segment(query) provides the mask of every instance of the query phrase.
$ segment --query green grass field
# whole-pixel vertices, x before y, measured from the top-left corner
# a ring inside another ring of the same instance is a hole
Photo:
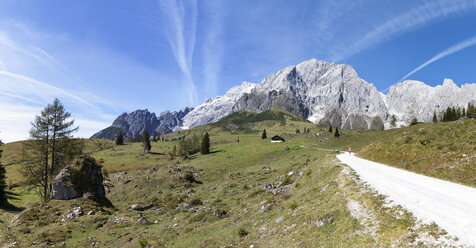
[[[89,200],[81,198],[67,201],[51,201],[41,204],[34,192],[18,186],[12,190],[10,202],[26,209],[22,212],[0,212],[0,243],[8,244],[17,241],[20,247],[47,246],[83,247],[95,245],[101,247],[218,247],[286,247],[365,247],[420,246],[419,237],[428,233],[434,238],[444,236],[445,232],[436,226],[421,224],[410,214],[397,206],[388,206],[384,198],[365,186],[349,168],[336,161],[334,150],[347,150],[350,145],[359,155],[379,161],[389,154],[384,148],[387,142],[402,150],[406,145],[413,146],[427,135],[439,134],[430,145],[420,148],[430,155],[444,139],[442,135],[453,135],[439,129],[451,128],[459,133],[450,142],[458,145],[464,133],[474,132],[475,121],[465,120],[464,126],[453,123],[421,124],[407,128],[384,131],[364,131],[342,130],[340,139],[334,138],[327,127],[319,126],[276,111],[259,117],[240,116],[214,124],[164,135],[170,140],[187,135],[210,133],[213,153],[205,155],[196,154],[187,159],[177,158],[172,160],[168,154],[177,142],[153,142],[151,152],[143,155],[140,142],[115,147],[112,142],[95,140],[85,141],[88,149],[96,159],[104,160],[103,169],[107,174],[107,197],[114,205],[113,209],[102,207]],[[2,161],[7,165],[8,177],[16,183],[22,180],[14,161],[19,143],[2,145],[5,156]],[[474,141],[463,150],[455,152],[448,148],[446,157],[449,164],[453,155],[471,154],[475,147]],[[261,139],[261,132],[265,127],[269,138],[278,133],[287,140],[283,143],[272,143]],[[287,185],[285,189],[276,194],[262,188],[266,183]],[[61,220],[77,206],[81,206],[85,214],[74,219]],[[192,172],[197,182],[183,181],[184,174]],[[295,129],[303,130],[305,126],[312,131],[308,134],[296,134]],[[402,134],[412,138],[412,142],[401,144]],[[147,225],[138,224],[140,214],[147,219]],[[128,210],[134,203],[139,210]],[[420,128],[424,128],[427,133],[421,135]],[[95,215],[86,215],[92,209]],[[430,174],[428,169],[420,173]],[[391,152],[389,157],[398,156]],[[424,164],[424,157],[419,163]]]

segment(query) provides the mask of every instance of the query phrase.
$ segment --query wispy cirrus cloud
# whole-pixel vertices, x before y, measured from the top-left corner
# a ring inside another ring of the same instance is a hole
[[[433,57],[410,72],[404,76],[399,80],[400,82],[406,79],[410,76],[424,68],[430,64],[435,62],[445,57],[453,54],[457,52],[470,47],[476,45],[476,36],[467,39],[452,46],[437,54]]]
[[[16,79],[20,82],[38,90],[39,88],[43,89],[38,92],[38,96],[42,98],[46,101],[48,101],[48,98],[44,98],[46,94],[42,94],[42,92],[48,91],[52,92],[49,94],[57,95],[61,95],[65,97],[68,97],[88,106],[96,108],[97,107],[89,102],[89,101],[62,89],[49,84],[21,74],[14,73],[7,71],[0,71],[0,75],[15,79]]]
[[[196,33],[197,19],[198,9],[196,0],[183,1],[169,0],[165,0],[163,1],[158,1],[162,14],[165,20],[167,33],[166,37],[171,48],[176,61],[183,74],[186,85],[185,90],[188,96],[188,104],[196,105],[197,101],[197,90],[192,75],[193,56],[195,47]]]
[[[206,12],[207,18],[204,43],[203,48],[203,78],[206,92],[209,97],[215,97],[217,94],[218,86],[220,79],[220,74],[222,67],[222,58],[224,55],[224,48],[223,41],[220,39],[223,32],[223,25],[222,20],[224,12],[225,11],[221,1],[217,2],[208,1],[204,1],[204,8]]]
[[[410,9],[403,12],[387,20],[384,20],[382,24],[375,27],[362,36],[358,35],[354,35],[353,39],[341,44],[341,46],[336,48],[332,55],[333,61],[339,61],[359,53],[364,50],[376,45],[383,41],[391,39],[397,35],[403,33],[422,27],[434,21],[464,13],[468,13],[472,11],[476,10],[476,1],[468,0],[441,0],[437,1],[426,1],[422,4],[415,6],[410,6]],[[375,20],[376,22],[380,20]]]

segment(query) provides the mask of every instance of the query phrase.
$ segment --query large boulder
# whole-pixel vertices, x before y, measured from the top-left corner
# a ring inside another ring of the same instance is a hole
[[[80,195],[76,190],[72,183],[72,180],[71,175],[72,169],[70,165],[66,167],[56,176],[52,185],[52,190],[51,192],[50,199],[61,200],[67,200],[79,197]]]
[[[71,164],[67,166],[56,176],[52,185],[52,189],[50,199],[61,200],[67,200],[77,198],[87,193],[91,194],[98,200],[105,199],[105,190],[103,184],[103,177],[101,167],[94,158],[87,156],[78,159]]]

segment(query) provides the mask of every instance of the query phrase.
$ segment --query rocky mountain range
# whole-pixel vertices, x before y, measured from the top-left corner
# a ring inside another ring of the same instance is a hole
[[[359,77],[353,67],[343,64],[335,64],[312,59],[293,66],[289,66],[267,77],[259,84],[244,82],[239,86],[232,87],[225,95],[216,97],[212,99],[206,99],[204,103],[195,108],[185,108],[177,112],[164,112],[158,117],[146,110],[138,110],[128,114],[124,113],[115,120],[112,126],[95,134],[92,138],[113,138],[121,128],[126,135],[133,137],[147,129],[151,135],[155,132],[162,134],[178,129],[186,129],[214,122],[231,113],[241,110],[260,112],[274,108],[280,108],[307,119],[312,122],[347,129],[371,129],[390,128],[391,116],[395,115],[397,126],[408,125],[412,118],[416,118],[420,121],[427,122],[432,120],[433,113],[440,115],[448,106],[466,107],[469,102],[474,104],[476,100],[476,84],[465,84],[459,87],[450,79],[445,79],[442,85],[431,87],[422,82],[409,80],[393,85],[386,95],[378,91],[374,85],[367,82]]]
[[[122,129],[124,137],[135,137],[141,134],[146,130],[152,135],[156,133],[159,135],[172,132],[183,126],[183,120],[185,116],[193,110],[193,108],[185,107],[179,111],[169,112],[171,111],[166,111],[157,116],[153,113],[149,112],[148,109],[135,111],[130,113],[124,113],[115,119],[111,126],[104,129],[93,135],[91,138],[98,139],[114,139]]]

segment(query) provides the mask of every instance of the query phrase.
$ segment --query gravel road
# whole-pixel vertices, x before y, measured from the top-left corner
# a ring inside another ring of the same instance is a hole
[[[354,169],[363,181],[365,181],[380,193],[387,196],[397,204],[402,206],[411,212],[417,217],[425,221],[433,221],[449,233],[457,237],[464,243],[471,246],[476,246],[476,188],[466,186],[442,180],[429,177],[377,163],[344,153],[336,156],[339,160]]]

